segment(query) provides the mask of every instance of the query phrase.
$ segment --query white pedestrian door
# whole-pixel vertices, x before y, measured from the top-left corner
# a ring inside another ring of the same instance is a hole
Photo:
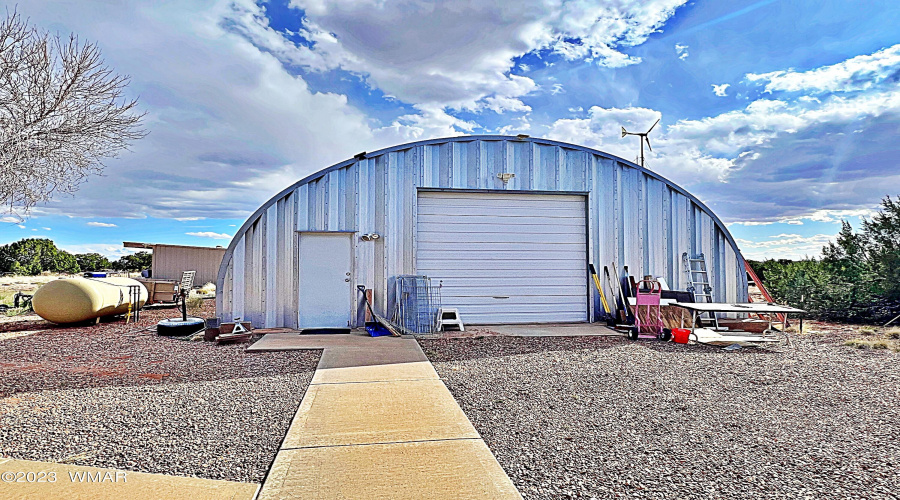
[[[418,193],[417,228],[417,273],[431,276],[432,284],[441,284],[442,306],[458,308],[463,321],[471,324],[581,322],[587,320],[588,281],[587,272],[585,197],[580,195],[516,194],[461,192],[423,192]]]
[[[351,319],[352,253],[352,233],[301,233],[299,239],[299,319],[298,323],[300,328],[347,328]]]

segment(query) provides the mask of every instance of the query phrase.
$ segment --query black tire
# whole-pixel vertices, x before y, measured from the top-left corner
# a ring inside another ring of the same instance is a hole
[[[637,327],[633,327],[631,328],[630,328],[627,335],[630,340],[638,340],[639,333]]]
[[[188,317],[186,321],[179,318],[171,318],[160,321],[157,326],[157,334],[163,336],[186,336],[205,329],[205,321],[200,318]]]
[[[665,327],[658,337],[660,341],[668,341],[672,339],[672,333],[670,329],[666,328]]]

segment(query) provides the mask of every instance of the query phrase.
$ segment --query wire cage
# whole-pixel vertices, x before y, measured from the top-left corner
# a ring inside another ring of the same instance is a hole
[[[396,289],[396,304],[394,322],[400,326],[409,333],[416,334],[433,334],[436,330],[438,312],[441,306],[440,285],[433,286],[429,277],[422,275],[401,275],[396,277],[395,283]]]

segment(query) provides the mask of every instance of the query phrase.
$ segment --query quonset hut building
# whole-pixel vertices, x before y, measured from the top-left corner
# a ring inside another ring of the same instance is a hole
[[[443,306],[458,308],[464,322],[474,324],[585,322],[597,319],[604,311],[587,269],[590,262],[602,273],[602,266],[629,267],[630,274],[664,276],[672,289],[686,289],[688,279],[682,264],[682,253],[705,255],[714,302],[747,302],[747,280],[742,255],[722,221],[697,198],[661,176],[624,159],[584,147],[534,137],[468,136],[415,142],[360,155],[313,174],[284,189],[255,211],[236,233],[226,251],[217,276],[217,312],[222,321],[240,317],[258,327],[319,328],[361,326],[365,304],[359,297],[357,284],[373,290],[376,311],[388,314],[394,307],[393,278],[399,275],[423,274],[440,284]],[[607,298],[614,292],[606,286]]]

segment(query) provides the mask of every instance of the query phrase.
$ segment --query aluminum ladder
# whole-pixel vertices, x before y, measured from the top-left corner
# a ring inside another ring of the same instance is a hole
[[[703,302],[712,303],[712,289],[709,280],[709,276],[706,265],[704,254],[702,253],[695,257],[690,257],[686,251],[682,256],[684,270],[687,275],[689,284],[687,291],[693,295],[695,302]],[[719,330],[719,326],[717,316],[712,312],[708,312],[708,317],[698,316],[701,326],[711,327],[715,330]]]

